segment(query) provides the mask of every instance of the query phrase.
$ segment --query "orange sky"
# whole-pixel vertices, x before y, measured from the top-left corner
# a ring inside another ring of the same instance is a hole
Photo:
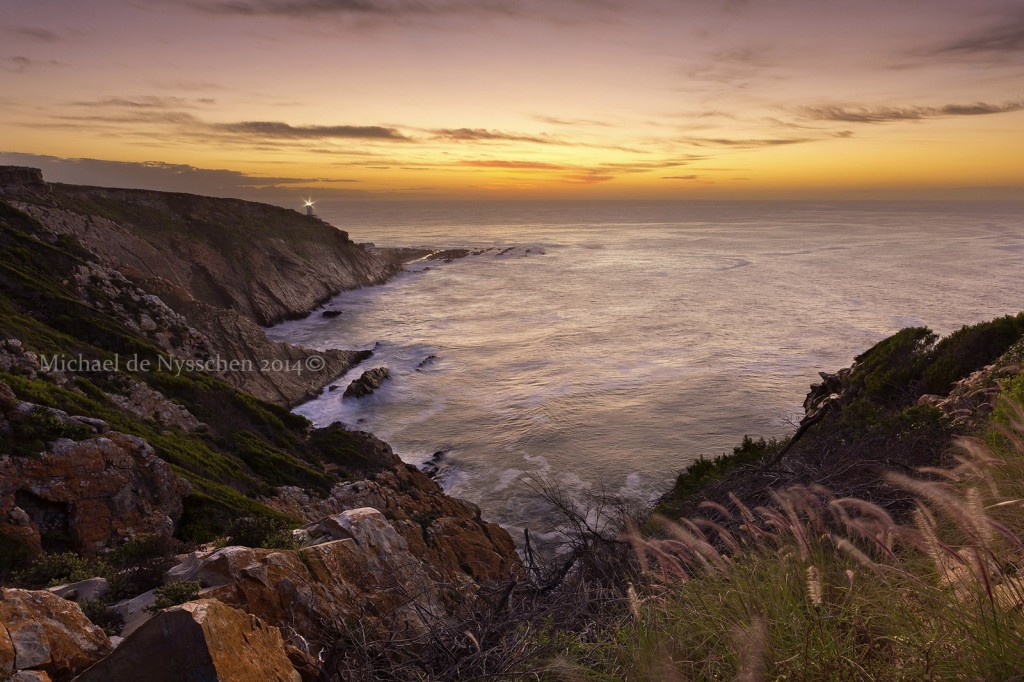
[[[635,0],[88,0],[0,0],[0,162],[42,166],[51,180],[151,187],[283,201],[294,194],[361,198],[1024,198],[1024,8],[1018,0]]]

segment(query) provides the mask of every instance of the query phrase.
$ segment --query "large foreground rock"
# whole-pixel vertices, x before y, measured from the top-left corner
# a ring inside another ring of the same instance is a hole
[[[0,593],[0,679],[6,679],[17,671],[40,671],[57,681],[70,679],[74,674],[90,666],[112,650],[112,645],[103,631],[91,623],[76,604],[49,592],[14,589],[3,589]]]
[[[289,661],[280,631],[256,618],[215,600],[200,600],[164,610],[130,636],[112,653],[77,678],[77,682],[107,682],[117,680],[143,680],[151,682],[298,682],[299,676]]]

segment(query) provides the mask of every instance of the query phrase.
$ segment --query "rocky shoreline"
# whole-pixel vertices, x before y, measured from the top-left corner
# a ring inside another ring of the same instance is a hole
[[[353,647],[354,626],[364,647],[398,639],[406,643],[380,654],[386,658],[413,656],[438,627],[447,627],[493,585],[514,583],[522,565],[507,531],[482,519],[476,506],[448,496],[426,475],[401,461],[385,442],[337,424],[320,430],[287,410],[364,360],[369,353],[339,350],[319,352],[268,340],[260,326],[307,314],[343,289],[380,283],[398,272],[410,253],[359,247],[344,233],[315,218],[261,204],[175,194],[46,184],[36,169],[0,168],[0,474],[0,680],[181,679],[183,671],[209,679],[319,679],[328,663],[366,652]]]

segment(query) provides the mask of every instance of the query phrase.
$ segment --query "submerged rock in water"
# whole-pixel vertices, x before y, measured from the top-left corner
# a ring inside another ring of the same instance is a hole
[[[327,318],[334,318],[339,316],[343,313],[338,310],[329,309],[322,312],[322,317]]]
[[[416,371],[420,371],[420,370],[436,361],[438,359],[436,355],[432,354],[422,360],[416,367]]]
[[[432,479],[437,477],[440,472],[440,466],[450,450],[446,448],[435,452],[427,461],[420,465],[420,470]]]
[[[378,367],[366,371],[346,388],[343,397],[348,398],[350,397],[357,398],[363,397],[371,394],[382,385],[384,381],[390,379],[390,371],[385,367]]]

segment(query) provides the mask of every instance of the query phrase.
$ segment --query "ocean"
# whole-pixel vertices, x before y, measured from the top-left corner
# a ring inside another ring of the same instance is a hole
[[[478,504],[487,519],[502,523],[519,540],[524,529],[553,539],[557,518],[536,491],[540,484],[555,484],[574,497],[602,491],[651,501],[669,489],[676,474],[695,458],[729,452],[745,435],[786,436],[802,415],[802,401],[818,373],[849,366],[853,357],[901,327],[925,325],[940,333],[1024,309],[1024,204],[894,203],[541,202],[517,203],[326,202],[318,205],[318,215],[359,241],[384,246],[471,247],[485,252],[449,262],[419,262],[385,285],[343,293],[326,305],[343,313],[328,319],[318,313],[268,329],[270,337],[316,348],[374,349],[374,357],[335,383],[342,388],[365,369],[386,365],[393,378],[369,398],[342,400],[342,390],[328,391],[295,409],[319,426],[338,421],[384,438],[406,462],[421,464],[443,450],[438,480],[448,492]]]

